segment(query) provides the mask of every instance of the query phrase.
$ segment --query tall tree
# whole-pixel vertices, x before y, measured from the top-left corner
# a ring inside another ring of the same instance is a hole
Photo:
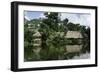
[[[59,20],[58,13],[56,12],[45,12],[44,14],[46,18],[47,19],[43,19],[41,24],[40,25],[40,30],[42,33],[42,46],[43,48],[47,48],[46,45],[46,41],[50,36],[52,33],[53,32],[58,31],[58,26],[57,28]]]

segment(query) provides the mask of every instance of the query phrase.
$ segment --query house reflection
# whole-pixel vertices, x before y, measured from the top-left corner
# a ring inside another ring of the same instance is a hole
[[[67,53],[80,52],[82,48],[82,45],[66,45],[66,51]]]
[[[90,52],[89,54],[90,50],[90,47],[88,46],[90,46],[88,42],[83,38],[82,34],[78,31],[68,31],[66,35],[64,37],[64,41],[67,43],[63,45],[59,45],[59,43],[56,43],[55,46],[52,42],[54,41],[51,41],[51,43],[49,42],[45,42],[50,44],[49,45],[50,46],[46,46],[45,50],[42,46],[40,46],[42,42],[41,41],[41,37],[39,33],[38,32],[35,36],[38,34],[40,36],[37,38],[35,38],[34,42],[36,43],[33,45],[37,47],[33,49],[33,53],[34,51],[33,56],[33,57],[27,61],[40,61],[55,60],[62,60],[77,59],[86,59],[90,57]],[[61,33],[63,37],[63,35],[65,33]],[[63,40],[59,40],[60,42]],[[58,32],[57,34],[59,34]],[[36,45],[37,44],[39,45]],[[59,46],[56,46],[57,45]]]

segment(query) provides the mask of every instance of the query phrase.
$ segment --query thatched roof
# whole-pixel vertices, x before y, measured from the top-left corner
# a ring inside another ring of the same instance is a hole
[[[34,35],[33,33],[33,36],[38,37],[42,35],[37,31]]]
[[[65,37],[66,38],[83,38],[82,34],[78,31],[68,31]]]

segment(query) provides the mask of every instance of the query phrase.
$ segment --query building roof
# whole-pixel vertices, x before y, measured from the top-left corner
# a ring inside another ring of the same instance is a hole
[[[38,35],[38,37],[42,35],[37,31],[35,34],[32,35],[37,37]]]
[[[68,31],[65,37],[66,38],[83,38],[82,34],[78,31]]]

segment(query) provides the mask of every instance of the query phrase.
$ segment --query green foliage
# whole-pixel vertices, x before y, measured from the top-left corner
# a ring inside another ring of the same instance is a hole
[[[44,19],[34,19],[30,21],[25,23],[24,26],[24,57],[26,61],[44,60],[50,60],[65,59],[73,58],[73,56],[78,55],[80,54],[78,53],[65,54],[66,51],[65,50],[67,44],[72,44],[70,45],[77,44],[78,44],[78,40],[74,39],[71,39],[72,41],[69,40],[64,37],[66,35],[67,31],[77,31],[81,32],[84,38],[83,39],[83,44],[86,45],[85,43],[88,42],[86,43],[90,44],[90,28],[85,28],[87,27],[79,24],[75,24],[71,22],[69,22],[69,20],[67,18],[63,20],[61,20],[58,13],[56,12],[48,12],[44,13],[44,14],[46,18]],[[41,47],[40,45],[41,49],[40,51],[37,55],[33,50],[34,49],[38,49],[34,46],[32,45],[36,42],[33,42],[34,39],[38,37],[33,37],[33,34],[35,34],[35,30],[36,31],[40,32],[41,36],[42,37],[40,37],[42,41],[41,42]],[[90,47],[89,46],[87,47],[88,46],[82,48],[86,48],[81,50],[83,51],[82,53],[86,52],[87,50],[90,51]],[[30,29],[28,24],[30,24],[30,27],[33,27],[31,28]],[[74,43],[69,43],[72,42]]]

